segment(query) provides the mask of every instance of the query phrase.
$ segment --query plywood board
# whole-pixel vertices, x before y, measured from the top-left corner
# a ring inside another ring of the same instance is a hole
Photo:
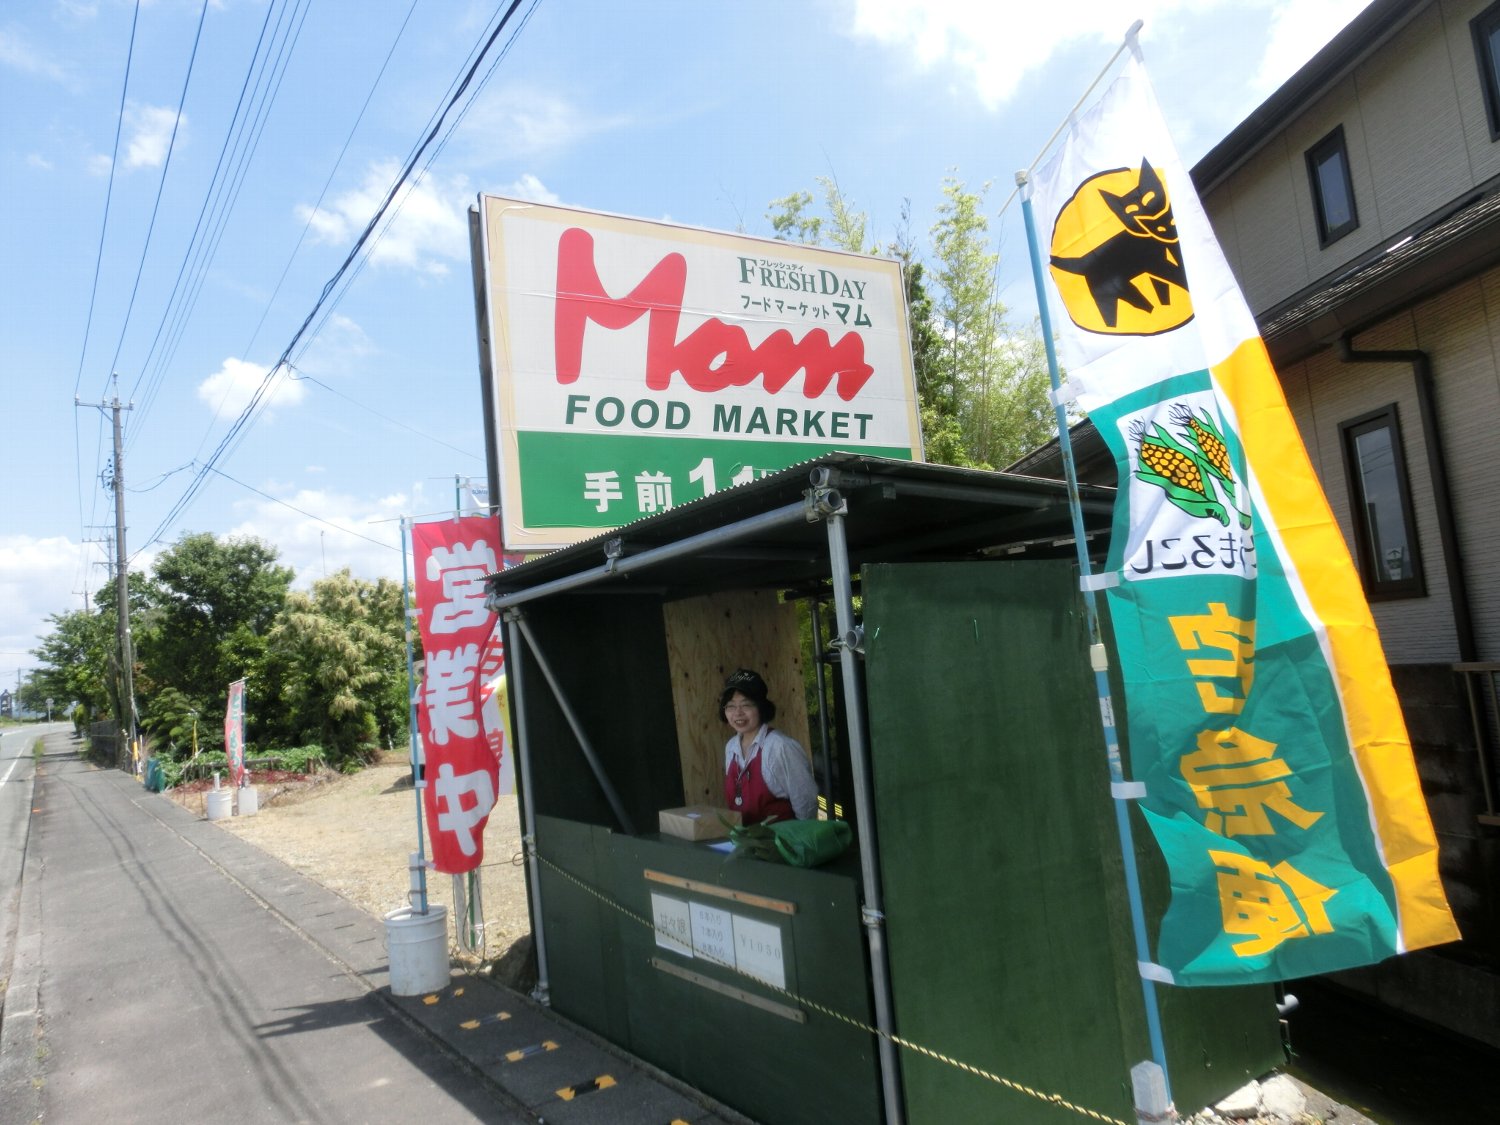
[[[667,604],[663,609],[682,771],[685,803],[723,806],[723,747],[732,733],[716,707],[726,677],[738,668],[752,668],[763,676],[778,713],[773,725],[807,748],[809,735],[796,604],[780,602],[774,591],[731,591]]]

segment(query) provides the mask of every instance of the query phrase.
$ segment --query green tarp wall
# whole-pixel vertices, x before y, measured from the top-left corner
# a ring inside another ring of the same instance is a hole
[[[958,1059],[1125,1121],[1134,1121],[1128,1078],[1130,1066],[1150,1057],[1082,602],[1071,564],[1013,562],[870,566],[862,574],[872,761],[896,1021],[900,1035]],[[1175,1101],[1189,1113],[1284,1062],[1271,988],[1159,989]],[[903,1052],[905,1095],[910,1125],[959,1121],[1060,1122],[1086,1119],[915,1053]],[[1143,826],[1136,831],[1149,918],[1160,915],[1166,896],[1165,875]]]

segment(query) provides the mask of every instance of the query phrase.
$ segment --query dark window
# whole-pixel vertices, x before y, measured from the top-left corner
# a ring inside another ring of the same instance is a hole
[[[1420,555],[1395,404],[1340,425],[1355,531],[1358,563],[1367,596],[1373,599],[1425,595]]]
[[[1470,22],[1475,47],[1489,126],[1491,141],[1500,139],[1500,3],[1492,5]]]
[[[1359,226],[1343,130],[1341,125],[1309,149],[1306,156],[1317,220],[1320,244],[1325,247]]]

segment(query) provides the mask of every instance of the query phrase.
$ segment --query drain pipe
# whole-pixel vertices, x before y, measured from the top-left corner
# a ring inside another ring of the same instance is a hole
[[[1456,522],[1437,410],[1437,404],[1430,355],[1424,350],[1355,350],[1351,342],[1352,333],[1345,333],[1337,339],[1337,355],[1344,363],[1408,363],[1412,369],[1426,456],[1430,472],[1442,550],[1457,638],[1460,663],[1478,660],[1466,575],[1456,531]]]

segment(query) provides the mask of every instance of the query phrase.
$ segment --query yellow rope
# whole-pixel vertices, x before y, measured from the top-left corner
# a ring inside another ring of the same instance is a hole
[[[715,962],[802,1006],[869,1034],[886,1039],[898,1046],[1022,1094],[1060,1107],[1107,1125],[1130,1125],[1125,1122],[1095,1110],[1075,1104],[1059,1094],[1041,1091],[894,1034],[884,1032],[860,1020],[746,973],[733,966]],[[650,930],[663,933],[652,921],[617,902],[538,852],[537,857],[546,866],[603,903]]]

